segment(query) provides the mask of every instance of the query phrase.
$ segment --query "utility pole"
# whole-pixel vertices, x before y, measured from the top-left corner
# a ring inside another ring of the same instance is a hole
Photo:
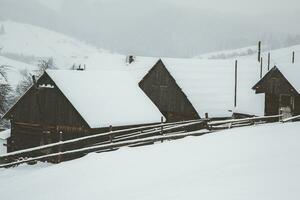
[[[258,44],[258,62],[260,62],[261,56],[261,41],[259,41]]]
[[[292,56],[292,63],[295,63],[295,51],[293,51]]]
[[[263,58],[261,56],[260,62],[261,60],[260,65],[260,78],[262,78],[262,74],[263,62]]]
[[[270,68],[270,53],[268,53],[268,72]]]
[[[234,100],[234,107],[238,106],[237,105],[237,68],[238,62],[236,59],[235,64],[235,85]]]

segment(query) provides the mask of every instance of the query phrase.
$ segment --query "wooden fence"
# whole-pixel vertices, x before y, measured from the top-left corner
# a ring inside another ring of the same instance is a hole
[[[0,156],[0,160],[5,164],[0,164],[0,168],[14,166],[23,163],[30,163],[36,161],[42,161],[49,160],[51,158],[56,158],[56,162],[60,162],[62,156],[74,155],[78,155],[82,156],[91,152],[99,152],[116,150],[121,147],[127,146],[131,147],[152,144],[156,142],[161,142],[167,140],[173,140],[183,138],[189,136],[197,136],[213,132],[218,130],[236,127],[247,126],[259,123],[266,123],[271,119],[280,119],[281,115],[273,115],[275,116],[254,117],[250,118],[213,121],[209,119],[191,120],[172,123],[166,123],[139,127],[102,133],[78,138],[49,144],[32,148],[17,151],[5,154]],[[84,147],[80,146],[74,149],[67,149],[61,152],[60,151],[66,145],[88,140],[92,138],[102,137],[103,136],[109,136],[110,140],[98,143],[94,143]],[[187,131],[188,128],[195,125],[199,126],[199,130],[193,131]],[[57,152],[49,151],[43,151],[47,149],[55,149]],[[39,152],[34,156],[30,156],[33,152]],[[42,152],[49,152],[46,154],[40,153]]]

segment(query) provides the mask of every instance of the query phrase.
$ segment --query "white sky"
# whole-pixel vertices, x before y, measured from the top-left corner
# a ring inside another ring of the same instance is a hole
[[[97,46],[121,53],[132,53],[146,55],[184,57],[217,50],[241,47],[255,44],[257,40],[282,41],[289,35],[295,35],[300,34],[300,0],[28,0],[0,0],[0,18],[10,18],[38,25],[74,36],[83,40],[93,43]],[[44,7],[37,6],[36,2],[40,2]]]

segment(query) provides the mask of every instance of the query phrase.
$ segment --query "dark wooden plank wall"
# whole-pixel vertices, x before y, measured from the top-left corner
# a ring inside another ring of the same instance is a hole
[[[59,132],[62,132],[62,140],[65,140],[80,137],[88,134],[90,129],[88,125],[81,116],[46,73],[38,80],[37,85],[50,84],[54,86],[54,88],[43,88],[37,89],[33,87],[22,97],[8,114],[8,116],[11,120],[11,137],[8,141],[8,152],[37,146],[59,141]]]
[[[300,115],[300,95],[299,95],[295,97],[294,108],[294,115]]]
[[[65,125],[83,127],[87,127],[87,124],[64,95],[62,93],[48,76],[47,74],[44,74],[42,78],[38,80],[38,84],[49,84],[54,85],[54,88],[47,88],[35,89],[33,86],[24,97],[17,103],[12,112],[13,118],[15,122],[21,122],[34,124],[57,125]]]
[[[156,63],[156,64],[143,79],[139,84],[140,87],[159,109],[164,115],[167,119],[167,121],[176,121],[183,120],[196,119],[200,118],[198,114],[186,96],[166,68],[161,60]]]

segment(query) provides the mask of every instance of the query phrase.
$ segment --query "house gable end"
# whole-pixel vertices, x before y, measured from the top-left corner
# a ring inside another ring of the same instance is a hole
[[[139,86],[159,109],[167,118],[168,121],[172,121],[188,119],[193,119],[200,118],[197,112],[187,97],[182,90],[178,85],[173,77],[167,69],[161,59],[160,59],[151,69],[144,77],[139,83]]]
[[[292,94],[298,94],[297,90],[292,86],[292,85],[280,71],[277,67],[274,67],[257,83],[254,85],[252,89],[256,91],[256,93],[272,93],[277,94],[281,93]]]
[[[37,80],[37,85],[40,86],[38,89],[34,85],[29,88],[10,109],[3,117],[7,119],[12,118],[17,121],[27,122],[27,123],[50,124],[61,125],[82,126],[90,128],[88,124],[76,109],[46,72]]]

